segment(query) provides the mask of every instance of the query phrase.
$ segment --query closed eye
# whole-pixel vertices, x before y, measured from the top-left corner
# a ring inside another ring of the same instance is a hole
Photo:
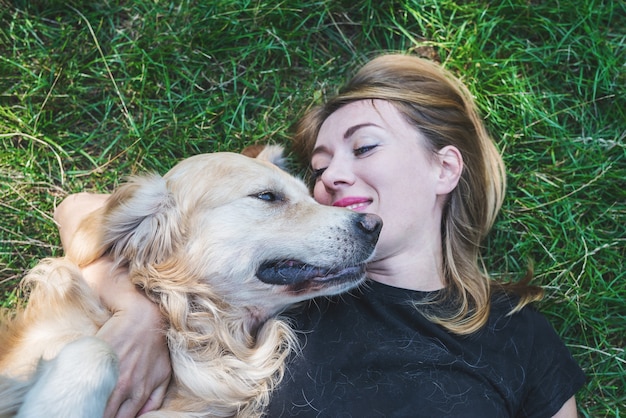
[[[321,169],[316,169],[311,171],[312,180],[316,180],[321,177],[324,172],[327,169],[325,168],[319,168]]]
[[[357,148],[353,151],[355,156],[359,156],[364,154],[376,148],[379,145],[375,144],[377,145],[372,145],[364,146]]]

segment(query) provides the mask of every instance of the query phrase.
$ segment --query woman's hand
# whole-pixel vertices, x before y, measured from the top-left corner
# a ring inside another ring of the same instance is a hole
[[[133,417],[158,408],[162,404],[171,375],[171,367],[162,318],[157,306],[146,298],[144,294],[135,288],[128,279],[126,269],[119,268],[110,278],[113,283],[101,292],[104,302],[114,314],[96,334],[112,346],[118,356],[120,373],[118,383],[108,403],[104,417]],[[112,261],[102,258],[91,265],[96,269],[102,268],[96,264],[102,264],[110,272]],[[92,274],[95,270],[85,271],[85,274]]]
[[[130,282],[126,269],[122,268],[112,271],[113,263],[109,258],[103,257],[82,269],[85,278],[100,297],[104,305],[112,312],[112,316],[99,331],[97,335],[112,346],[119,359],[120,376],[116,387],[110,398],[104,415],[105,417],[130,418],[157,408],[162,404],[171,374],[171,367],[162,318],[158,307]],[[63,246],[67,247],[81,221],[87,214],[103,205],[108,196],[82,193],[67,197],[55,211],[55,219],[58,223]]]
[[[57,223],[60,235],[61,243],[64,249],[67,250],[73,237],[77,230],[81,221],[91,212],[104,206],[109,195],[105,194],[93,194],[84,192],[70,195],[63,200],[56,208],[54,214],[54,218]]]

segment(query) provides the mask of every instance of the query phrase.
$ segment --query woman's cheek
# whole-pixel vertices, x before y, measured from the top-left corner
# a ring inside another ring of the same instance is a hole
[[[330,195],[327,193],[323,184],[321,181],[317,181],[313,189],[313,196],[316,201],[321,204],[326,205],[330,205],[331,203],[330,199]]]

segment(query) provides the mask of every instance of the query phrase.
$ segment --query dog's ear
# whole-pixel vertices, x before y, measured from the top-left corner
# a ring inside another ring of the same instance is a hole
[[[287,171],[287,162],[284,155],[284,146],[276,145],[254,144],[245,148],[241,153],[249,157],[269,162],[277,166],[283,170]]]
[[[128,182],[116,189],[107,201],[104,207],[89,214],[80,224],[76,236],[71,242],[82,245],[73,245],[67,252],[68,257],[82,266],[90,263],[107,252],[111,253],[117,262],[131,261],[141,265],[158,263],[170,256],[174,248],[181,240],[181,217],[174,198],[168,189],[166,180],[157,174],[131,177]]]
[[[168,189],[166,180],[161,176],[155,175],[138,176],[130,178],[128,182],[116,190],[107,202],[104,213],[102,240],[105,247],[109,248],[116,260],[127,260],[137,264],[144,265],[159,263],[169,257],[182,239],[182,219],[174,197]]]

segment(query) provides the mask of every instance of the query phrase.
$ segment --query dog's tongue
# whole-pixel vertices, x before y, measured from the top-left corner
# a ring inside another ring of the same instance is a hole
[[[256,276],[262,281],[269,284],[284,285],[293,284],[308,280],[316,279],[320,280],[330,273],[330,270],[306,264],[292,260],[285,260],[281,261],[264,263],[259,269]]]

